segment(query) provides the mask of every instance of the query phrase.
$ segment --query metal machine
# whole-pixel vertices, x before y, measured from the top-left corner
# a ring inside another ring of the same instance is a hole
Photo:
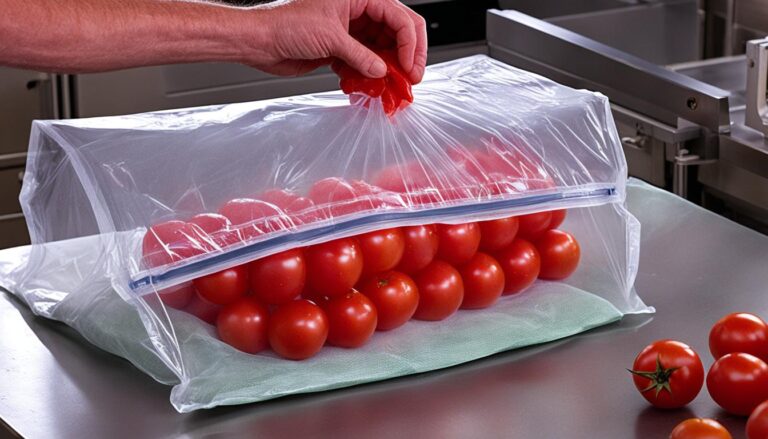
[[[469,2],[438,0],[406,1],[427,19],[430,39],[429,63],[483,52],[505,62],[547,76],[568,86],[598,90],[610,98],[629,164],[630,174],[676,193],[755,228],[768,232],[768,146],[759,129],[767,117],[765,99],[766,43],[749,44],[749,54],[701,60],[705,56],[739,53],[745,40],[760,35],[760,22],[768,29],[768,7],[757,5],[765,0],[509,0]],[[16,200],[25,158],[26,137],[31,119],[99,116],[262,99],[336,88],[338,79],[326,69],[300,78],[277,78],[240,65],[208,64],[149,67],[89,75],[49,75],[0,69],[0,221],[0,248],[26,243],[26,229]],[[485,11],[492,6],[507,10]],[[762,13],[763,22],[753,20]]]

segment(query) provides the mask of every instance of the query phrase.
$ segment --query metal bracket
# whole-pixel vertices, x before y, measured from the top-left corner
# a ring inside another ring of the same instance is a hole
[[[768,106],[766,92],[766,86],[768,82],[768,38],[756,40],[748,41],[746,47],[747,63],[746,104],[745,125],[760,132],[765,136],[768,136]]]

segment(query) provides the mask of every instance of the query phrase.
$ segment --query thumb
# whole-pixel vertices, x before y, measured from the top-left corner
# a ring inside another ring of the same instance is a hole
[[[341,40],[334,51],[333,55],[342,60],[351,67],[367,77],[378,78],[385,76],[387,71],[387,67],[384,61],[377,55],[367,47],[351,36],[345,33],[344,37]]]

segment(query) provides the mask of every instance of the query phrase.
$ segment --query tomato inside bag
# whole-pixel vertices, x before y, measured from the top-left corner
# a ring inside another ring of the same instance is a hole
[[[558,339],[616,320],[629,313],[651,312],[633,289],[639,250],[639,224],[624,206],[627,167],[606,97],[593,92],[574,90],[484,56],[472,56],[428,67],[423,83],[413,86],[400,80],[393,66],[391,82],[354,82],[360,78],[342,75],[342,88],[369,101],[368,109],[339,91],[245,103],[113,117],[35,122],[21,199],[34,244],[29,258],[30,273],[44,273],[55,260],[73,276],[91,272],[103,277],[108,287],[66,309],[66,322],[109,351],[125,357],[164,383],[175,377],[171,401],[179,411],[265,400],[285,395],[319,391],[443,368],[519,347]],[[28,304],[44,297],[30,293]]]

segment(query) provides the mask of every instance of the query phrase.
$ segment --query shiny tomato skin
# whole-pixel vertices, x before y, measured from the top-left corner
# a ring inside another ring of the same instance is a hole
[[[370,275],[392,269],[400,263],[405,249],[405,238],[400,228],[392,228],[367,233],[357,236],[357,238],[363,257],[363,270],[362,274],[365,278]]]
[[[143,261],[147,267],[152,268],[183,260],[206,252],[211,250],[210,245],[201,239],[198,229],[188,223],[181,221],[168,221],[151,226],[143,237],[142,246]]]
[[[693,400],[701,390],[704,380],[704,369],[698,354],[686,344],[672,340],[659,340],[647,346],[639,353],[634,362],[632,370],[636,372],[653,372],[657,370],[657,359],[663,369],[677,368],[667,378],[670,390],[662,389],[657,393],[655,388],[647,389],[653,382],[648,378],[633,374],[632,378],[636,387],[643,397],[655,407],[667,409],[683,407]]]
[[[279,305],[295,299],[304,289],[306,281],[306,264],[303,250],[299,248],[282,252],[256,260],[248,264],[250,288],[254,296],[265,304],[272,305]]]
[[[504,273],[505,280],[504,295],[510,295],[519,293],[530,287],[536,280],[539,276],[541,265],[541,259],[538,251],[535,246],[526,240],[522,239],[515,239],[511,245],[499,252],[495,254],[495,258],[499,263]]]
[[[195,216],[189,220],[190,224],[199,227],[201,236],[208,240],[213,248],[223,248],[241,241],[239,233],[233,229],[231,223],[228,218],[222,215],[214,213],[203,213]]]
[[[363,268],[363,258],[359,243],[353,238],[343,238],[328,242],[311,246],[305,249],[305,258],[307,266],[307,287],[317,294],[331,297],[344,294],[356,284],[361,276]]]
[[[498,251],[510,245],[517,235],[519,224],[517,217],[509,217],[488,221],[484,221],[479,223],[481,237],[479,249],[488,252],[493,252]]]
[[[556,230],[547,230],[540,235],[535,244],[541,258],[541,269],[538,278],[550,280],[561,280],[567,278],[577,269],[580,258],[581,252],[578,242],[572,235],[567,232]]]
[[[669,439],[733,439],[728,431],[723,425],[713,419],[691,418],[679,423],[671,432]]]
[[[479,225],[473,222],[455,225],[443,224],[437,224],[439,243],[437,258],[455,266],[461,265],[469,261],[478,250],[481,238]]]
[[[707,388],[713,400],[726,411],[735,415],[748,416],[757,406],[768,398],[768,365],[757,357],[744,353],[730,353],[716,360],[710,369],[707,378]]]
[[[552,214],[549,210],[545,212],[541,212],[519,216],[517,217],[519,222],[518,237],[530,240],[535,240],[542,233],[549,228],[549,226],[552,221]]]
[[[395,271],[389,271],[375,275],[367,280],[361,287],[361,292],[371,300],[377,311],[377,330],[386,331],[400,327],[413,317],[419,303],[419,294],[418,289],[413,279],[403,273]]]
[[[270,319],[268,331],[270,345],[277,354],[287,359],[296,360],[302,360],[312,357],[320,351],[327,338],[329,330],[329,323],[326,314],[319,306],[312,302],[304,299],[300,299],[281,305],[275,310]]]
[[[217,318],[222,306],[214,304],[202,298],[199,294],[196,293],[192,295],[190,302],[182,310],[211,325],[215,325]]]
[[[239,350],[254,355],[268,347],[268,335],[267,330],[269,323],[269,314],[266,307],[251,297],[244,297],[239,300],[224,307],[220,310],[216,320],[217,332],[221,340]]]
[[[419,304],[413,317],[419,320],[438,321],[443,320],[456,312],[462,303],[464,295],[464,285],[460,273],[452,266],[442,260],[435,260],[416,275],[415,280],[419,293]]]
[[[175,309],[182,309],[187,306],[195,293],[191,281],[183,284],[165,288],[157,292],[160,299],[165,305]]]
[[[428,265],[435,257],[437,253],[439,244],[439,239],[435,225],[422,225],[420,226],[410,226],[402,228],[404,239],[404,249],[402,257],[399,264],[395,269],[406,274],[412,274],[419,271]]]
[[[376,330],[377,322],[377,309],[369,298],[357,291],[352,290],[345,295],[335,297],[321,305],[327,316],[329,327],[327,342],[332,345],[347,348],[356,348],[365,344]]]
[[[484,253],[478,252],[473,256],[471,260],[459,268],[464,287],[464,296],[461,305],[461,309],[479,309],[488,307],[494,304],[502,294],[505,286],[505,280],[503,271],[501,265],[492,257]]]
[[[768,399],[756,407],[749,416],[746,426],[747,439],[768,439]]]
[[[725,316],[712,326],[709,336],[709,346],[713,357],[717,359],[728,353],[741,352],[752,354],[764,361],[768,361],[768,324],[756,315],[748,313],[732,313]]]
[[[209,275],[198,278],[193,280],[193,285],[200,296],[212,303],[219,305],[226,305],[235,302],[246,294],[249,290],[248,271],[246,265],[240,265]]]
[[[548,226],[549,229],[557,229],[564,221],[568,212],[564,209],[555,210],[551,211],[551,218],[550,222]]]

